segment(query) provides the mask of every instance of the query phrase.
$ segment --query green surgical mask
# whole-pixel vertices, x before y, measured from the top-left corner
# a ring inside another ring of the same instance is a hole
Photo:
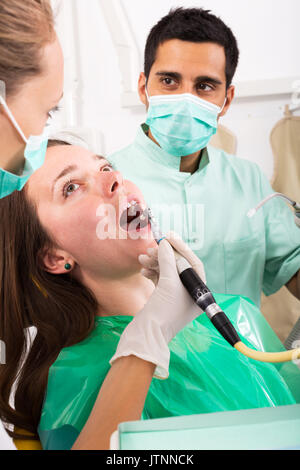
[[[0,103],[4,108],[10,120],[26,145],[24,153],[25,163],[23,174],[19,176],[6,171],[0,167],[0,198],[2,198],[9,195],[16,190],[20,191],[24,186],[34,171],[41,167],[44,161],[47,149],[48,139],[48,133],[45,129],[41,136],[31,136],[27,139],[11,112],[2,96],[0,94]]]
[[[189,93],[179,94],[158,95],[149,97],[146,88],[146,93],[149,104],[148,113],[146,122],[149,126],[153,136],[163,150],[176,157],[183,157],[194,153],[206,147],[212,136],[216,133],[218,126],[218,117],[224,108],[227,98],[225,100],[222,108],[210,102],[204,100]]]

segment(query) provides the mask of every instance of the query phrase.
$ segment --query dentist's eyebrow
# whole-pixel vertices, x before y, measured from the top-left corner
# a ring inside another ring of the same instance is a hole
[[[216,85],[222,85],[223,83],[223,82],[216,78],[209,76],[199,76],[193,81],[196,83],[200,83],[207,82]]]
[[[181,74],[177,72],[165,71],[159,71],[154,75],[158,76],[172,78],[178,80],[179,80],[183,77],[182,76]]]

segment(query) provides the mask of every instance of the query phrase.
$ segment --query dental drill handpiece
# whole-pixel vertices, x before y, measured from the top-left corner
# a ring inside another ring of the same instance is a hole
[[[215,300],[212,293],[186,259],[173,248],[175,256],[178,273],[183,284],[196,304],[204,311],[215,327],[228,343],[233,347],[237,342],[241,341],[235,329],[228,318],[218,305]],[[150,223],[153,235],[158,244],[164,239],[166,238],[162,233],[150,209],[146,209],[148,219]]]

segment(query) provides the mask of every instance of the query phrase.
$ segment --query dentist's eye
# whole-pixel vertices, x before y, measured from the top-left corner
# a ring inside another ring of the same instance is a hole
[[[198,83],[197,90],[201,92],[202,91],[212,91],[214,89],[213,86],[210,85],[206,83],[200,83],[199,85]]]
[[[57,114],[58,110],[59,112],[61,108],[59,106],[55,106],[54,108],[47,113],[48,114],[48,118],[51,119],[53,119],[56,112]]]
[[[162,84],[168,87],[175,85],[176,83],[174,79],[169,77],[163,77],[165,78],[161,78],[161,80]]]
[[[173,82],[173,80],[169,78],[166,78],[165,77],[164,82],[166,85],[171,85]]]

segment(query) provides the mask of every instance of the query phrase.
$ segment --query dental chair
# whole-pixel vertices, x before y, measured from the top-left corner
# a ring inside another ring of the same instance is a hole
[[[41,444],[39,440],[33,440],[35,439],[30,440],[25,439],[23,440],[15,439],[13,440],[15,447],[16,445],[17,450],[43,450]],[[30,436],[31,434],[27,431],[17,429],[17,431],[25,435],[26,435]]]

